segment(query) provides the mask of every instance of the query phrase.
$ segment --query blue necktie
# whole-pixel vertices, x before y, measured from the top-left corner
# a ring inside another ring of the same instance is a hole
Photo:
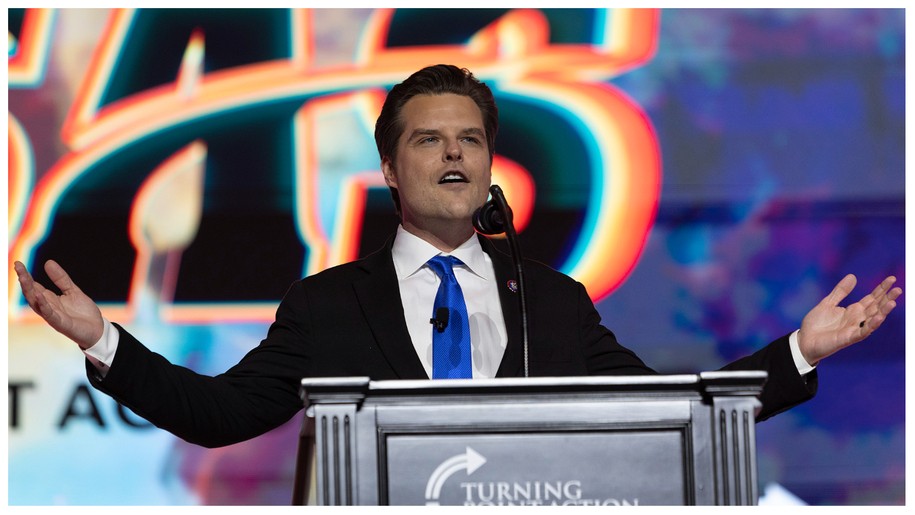
[[[471,363],[471,346],[468,316],[464,297],[453,271],[453,264],[463,264],[460,260],[452,256],[435,256],[426,263],[440,278],[441,282],[435,298],[433,313],[433,378],[472,378]],[[442,316],[442,309],[447,309],[447,318]],[[446,321],[446,325],[441,323],[436,327],[436,321]]]

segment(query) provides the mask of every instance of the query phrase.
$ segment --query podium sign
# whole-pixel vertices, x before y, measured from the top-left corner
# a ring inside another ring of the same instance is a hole
[[[299,448],[315,455],[316,502],[322,505],[703,505],[757,504],[758,496],[754,417],[760,404],[757,398],[766,379],[766,372],[710,372],[694,375],[469,380],[371,381],[366,378],[330,378],[302,380],[302,395],[315,428],[308,422]],[[300,459],[296,491],[307,491],[309,480]],[[293,502],[305,501],[300,493]]]

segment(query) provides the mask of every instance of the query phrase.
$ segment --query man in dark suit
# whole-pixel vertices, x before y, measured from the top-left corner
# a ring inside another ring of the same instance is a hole
[[[512,377],[522,375],[522,353],[517,294],[510,285],[515,276],[511,260],[474,232],[471,216],[487,199],[498,118],[492,93],[466,70],[444,64],[422,69],[391,90],[375,128],[383,172],[402,222],[385,247],[368,257],[298,280],[290,288],[264,341],[227,372],[211,378],[172,364],[143,346],[122,327],[107,322],[94,302],[81,292],[59,265],[49,260],[44,269],[63,294],[59,296],[35,282],[21,263],[15,264],[21,287],[30,306],[54,328],[76,342],[86,355],[90,382],[153,423],[189,441],[207,446],[221,446],[252,438],[282,424],[302,408],[298,393],[300,378],[320,376],[367,376],[377,380],[439,377],[439,356],[429,318],[441,281],[430,263],[433,256],[455,256],[454,276],[464,296],[469,346],[456,361],[468,366],[464,377]],[[526,264],[530,320],[529,365],[532,376],[635,374],[654,373],[635,354],[618,343],[614,334],[600,324],[600,318],[581,283],[532,260]],[[901,292],[890,276],[858,302],[843,308],[838,306],[856,284],[851,274],[806,315],[799,330],[724,368],[768,370],[770,378],[762,394],[761,420],[810,398],[817,388],[815,365],[823,358],[868,336],[882,324]]]

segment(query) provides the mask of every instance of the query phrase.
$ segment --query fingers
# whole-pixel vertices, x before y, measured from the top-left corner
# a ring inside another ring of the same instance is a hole
[[[902,292],[901,288],[891,288],[896,281],[896,277],[890,276],[883,280],[861,303],[865,306],[864,313],[865,320],[860,325],[866,336],[878,328],[885,320],[889,314],[896,306],[896,299],[900,296]]]
[[[885,317],[897,306],[895,301],[902,292],[901,288],[895,288],[877,302],[876,311],[878,315]]]
[[[881,326],[887,317],[888,311],[886,312],[877,312],[876,314],[867,317],[865,322],[863,322],[861,339],[862,339],[868,336]]]
[[[24,265],[20,262],[16,261],[14,265],[22,292],[31,309],[44,318],[46,318],[46,314],[51,310],[46,296],[48,292],[41,284],[35,281]]]
[[[18,280],[23,290],[25,290],[27,284],[31,282],[31,277],[24,265],[18,261],[14,261],[14,268],[17,275]]]
[[[885,279],[866,297],[861,302],[865,309],[865,315],[870,316],[874,316],[878,314],[886,315],[895,308],[895,301],[902,292],[901,288],[891,288],[896,281],[896,277],[890,276]]]
[[[52,260],[48,260],[45,264],[45,270],[48,276],[55,285],[60,289],[63,294],[80,291],[73,282],[70,277],[58,263]]]
[[[885,278],[881,283],[877,285],[871,293],[871,297],[878,300],[885,296],[897,279],[893,276],[888,276],[890,277]]]
[[[28,271],[22,263],[18,261],[14,262],[14,267],[22,292],[25,297],[28,304],[34,309],[38,294],[36,290],[36,283]]]
[[[14,268],[17,274],[17,277],[20,283],[21,284],[25,282],[31,282],[32,279],[30,274],[23,264],[19,261],[14,261]]]
[[[857,278],[852,274],[848,274],[837,284],[827,297],[823,298],[823,302],[831,306],[836,306],[849,295],[854,288],[857,282]]]

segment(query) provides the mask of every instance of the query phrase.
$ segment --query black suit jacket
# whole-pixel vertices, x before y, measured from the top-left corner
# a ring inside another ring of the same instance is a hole
[[[231,444],[257,436],[289,420],[302,406],[298,388],[303,377],[367,376],[375,380],[428,378],[411,342],[404,317],[391,251],[393,237],[384,248],[358,261],[331,268],[293,283],[277,310],[276,318],[264,340],[229,371],[212,378],[173,364],[147,349],[121,327],[118,348],[110,370],[103,381],[87,361],[87,370],[91,383],[146,419],[188,441],[210,447]],[[531,376],[558,376],[655,374],[633,352],[619,344],[614,334],[604,326],[583,285],[539,262],[525,261],[529,330],[529,368]],[[761,397],[763,408],[757,419],[763,419],[813,397],[816,387],[816,372],[801,378],[793,363],[785,336],[748,357],[724,367],[733,370],[766,370],[771,375]],[[481,237],[482,248],[492,257],[509,339],[497,377],[523,377],[523,350],[518,297],[507,285],[515,275],[511,258],[495,249],[490,241]]]

